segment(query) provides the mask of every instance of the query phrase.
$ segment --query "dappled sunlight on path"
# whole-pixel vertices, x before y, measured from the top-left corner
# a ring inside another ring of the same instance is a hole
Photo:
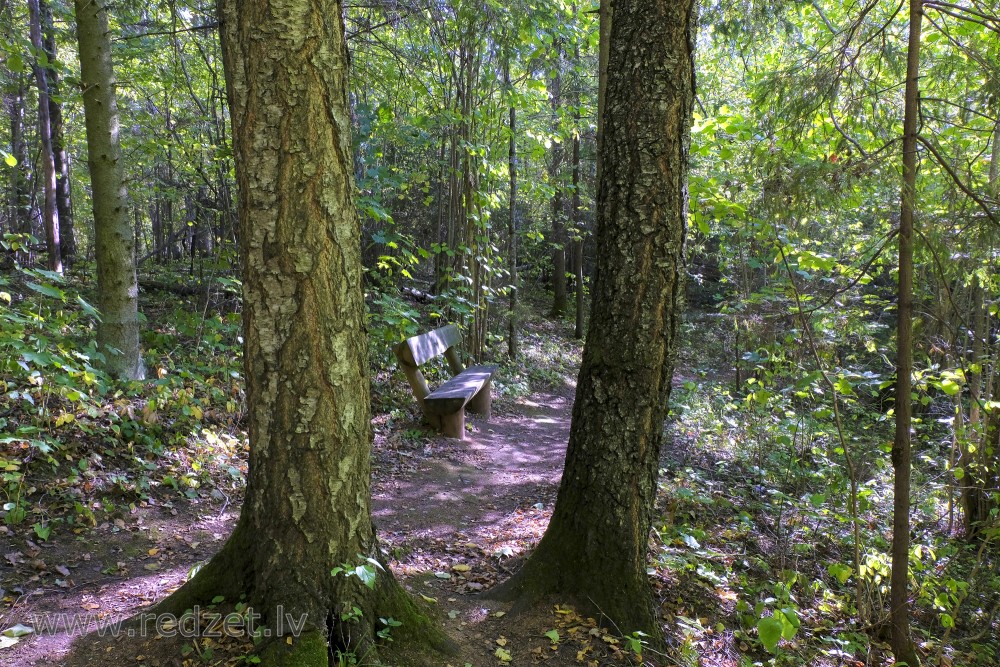
[[[467,538],[487,534],[515,510],[541,506],[551,509],[562,470],[568,437],[573,392],[565,391],[561,394],[538,394],[518,402],[513,413],[496,416],[489,422],[470,416],[474,431],[465,442],[440,438],[441,446],[435,456],[418,460],[414,469],[377,482],[373,502],[373,515],[380,535],[401,534],[437,539],[447,539],[460,533]]]

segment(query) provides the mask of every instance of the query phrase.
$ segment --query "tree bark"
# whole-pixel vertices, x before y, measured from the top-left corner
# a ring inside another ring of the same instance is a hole
[[[59,243],[64,264],[71,265],[75,258],[77,250],[75,239],[70,180],[69,158],[65,146],[64,127],[62,105],[59,101],[59,79],[55,31],[51,8],[46,0],[39,0],[39,5],[43,27],[45,49],[49,63],[47,70],[49,94],[49,108],[52,154],[56,180],[55,189],[56,206],[59,223]]]
[[[518,282],[517,256],[518,248],[516,211],[518,189],[517,185],[516,106],[512,97],[509,109],[509,143],[508,158],[509,180],[508,247],[508,266],[510,286],[508,305],[508,356],[512,361],[517,359],[518,355],[517,308],[519,287]],[[505,85],[509,94],[513,92],[510,76],[510,57],[507,53],[504,72]]]
[[[61,252],[58,210],[56,198],[56,175],[52,144],[47,68],[34,58],[33,69],[38,90],[38,117],[40,149],[40,159],[42,166],[44,202],[43,209],[43,222],[45,231],[49,270],[62,273],[63,269]],[[36,54],[44,53],[39,0],[28,0],[29,14],[29,32],[31,42]]]
[[[566,241],[564,201],[564,188],[562,182],[563,147],[561,134],[562,82],[562,72],[564,64],[563,45],[556,38],[556,60],[555,75],[552,81],[552,92],[553,132],[555,136],[552,145],[552,157],[550,171],[550,179],[554,189],[551,204],[552,226],[551,237],[553,273],[552,275],[553,301],[551,312],[552,317],[560,317],[565,313],[567,306],[566,271]]]
[[[574,109],[574,127],[572,157],[572,222],[574,230],[573,251],[573,264],[575,279],[575,323],[574,336],[578,339],[584,339],[584,285],[583,254],[584,233],[581,203],[580,181],[581,159],[581,136],[580,84],[578,77],[574,77],[572,98],[571,103]],[[578,42],[574,48],[574,67],[580,67],[580,52]],[[572,11],[576,14],[575,4]]]
[[[98,289],[98,306],[101,316],[97,331],[98,345],[105,357],[104,368],[113,376],[129,379],[142,379],[146,376],[139,341],[138,295],[133,229],[128,213],[119,138],[119,125],[108,16],[101,4],[90,0],[75,0],[76,14],[88,151],[88,166],[91,179]]]
[[[590,611],[604,615],[624,634],[638,630],[660,636],[645,566],[657,480],[659,452],[670,389],[684,273],[682,258],[687,202],[686,182],[690,124],[694,94],[693,58],[696,21],[694,1],[616,0],[610,42],[602,176],[597,197],[596,243],[599,248],[594,281],[591,318],[575,401],[566,463],[552,520],[538,547],[521,570],[494,593],[526,605],[551,592],[573,598]]]
[[[306,633],[288,649],[282,640],[264,651],[264,664],[304,664],[308,657],[322,658],[328,642],[332,650],[352,650],[367,663],[377,657],[372,649],[380,618],[392,616],[404,624],[392,632],[420,645],[447,646],[444,636],[415,607],[388,570],[377,572],[372,589],[355,577],[330,572],[346,563],[353,567],[382,560],[370,515],[370,403],[359,221],[354,202],[349,114],[347,100],[348,64],[340,1],[223,0],[220,4],[224,60],[232,119],[237,176],[244,291],[244,360],[249,412],[250,470],[244,506],[235,531],[220,553],[190,582],[161,604],[163,610],[183,609],[217,595],[248,593],[256,611],[271,628],[287,615],[304,620]],[[364,613],[353,622],[341,615],[356,606]]]
[[[911,451],[910,435],[912,407],[913,242],[916,178],[918,166],[917,145],[917,127],[919,111],[919,53],[922,13],[922,0],[910,0],[910,20],[904,109],[903,148],[903,178],[899,230],[899,249],[897,307],[898,312],[895,411],[895,434],[891,455],[894,472],[893,534],[891,551],[892,563],[890,592],[891,644],[896,661],[914,667],[920,664],[911,638],[909,623],[908,578]]]
[[[27,156],[24,135],[24,107],[25,87],[22,76],[18,73],[15,84],[11,86],[11,91],[4,96],[9,115],[10,127],[11,155],[16,161],[16,166],[7,170],[10,176],[8,187],[8,201],[10,222],[8,231],[12,233],[30,233],[31,229],[29,218],[29,195],[26,176],[27,168],[26,162]],[[26,258],[22,256],[19,261],[25,263]]]

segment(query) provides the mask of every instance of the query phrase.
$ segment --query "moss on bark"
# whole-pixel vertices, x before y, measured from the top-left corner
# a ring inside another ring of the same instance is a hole
[[[260,655],[262,667],[326,667],[329,663],[329,647],[323,633],[317,629],[304,634],[297,638],[289,638],[290,642],[282,639],[276,640],[267,646]]]

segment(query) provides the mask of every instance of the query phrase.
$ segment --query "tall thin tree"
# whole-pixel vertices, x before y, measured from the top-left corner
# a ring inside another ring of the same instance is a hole
[[[87,0],[75,0],[78,46],[80,61],[94,220],[98,291],[98,305],[101,315],[97,333],[98,344],[105,357],[105,368],[114,376],[130,379],[141,379],[146,376],[140,346],[138,308],[138,292],[134,243],[134,230],[128,215],[119,134],[119,125],[111,47],[111,38],[106,4]]]
[[[60,241],[59,220],[56,193],[56,173],[52,143],[48,77],[42,33],[39,0],[28,0],[29,16],[29,35],[34,53],[33,68],[38,90],[38,117],[40,152],[40,159],[42,166],[44,203],[43,208],[43,223],[45,231],[49,270],[61,273],[63,269]]]
[[[71,265],[76,255],[76,247],[73,210],[72,206],[69,156],[66,146],[62,104],[60,97],[60,78],[55,26],[51,4],[48,0],[39,0],[45,51],[48,60],[47,69],[49,96],[49,110],[52,154],[56,181],[55,189],[56,205],[59,223],[59,242],[62,258],[65,264]]]
[[[908,597],[910,502],[912,383],[913,347],[912,333],[913,301],[913,245],[916,180],[918,165],[917,142],[919,106],[919,55],[922,15],[922,0],[909,0],[909,38],[904,103],[903,147],[903,177],[898,241],[897,348],[895,405],[895,433],[891,455],[894,471],[894,492],[890,612],[892,627],[892,648],[897,662],[916,667],[919,663],[910,634]]]

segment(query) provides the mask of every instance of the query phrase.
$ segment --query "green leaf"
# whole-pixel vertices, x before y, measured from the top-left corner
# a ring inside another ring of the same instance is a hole
[[[946,379],[941,380],[940,387],[945,394],[951,396],[958,394],[961,390],[961,385],[951,379]]]
[[[78,303],[87,315],[95,318],[100,322],[100,317],[99,313],[96,308],[79,296],[76,297]]]
[[[13,155],[7,154],[5,158],[5,162],[8,166],[13,167],[17,166],[18,163],[16,158]]]
[[[778,644],[782,636],[783,629],[783,625],[782,621],[773,617],[763,617],[758,620],[757,625],[758,634],[760,639],[767,651],[775,653]]]
[[[33,530],[38,538],[43,541],[47,541],[51,533],[51,526],[46,524],[36,523],[33,526]]]
[[[801,622],[797,614],[794,609],[786,607],[775,613],[775,616],[778,617],[782,624],[782,637],[787,640],[791,640],[796,634]]]
[[[831,576],[834,576],[842,585],[849,579],[853,572],[851,568],[841,563],[834,563],[828,566],[827,570]]]
[[[26,282],[27,286],[34,291],[47,296],[55,298],[62,299],[65,297],[65,293],[60,289],[47,285],[42,285],[30,282]]]
[[[373,589],[375,585],[376,575],[376,570],[368,564],[364,565],[359,565],[354,569],[353,574],[359,578],[368,588]]]
[[[497,648],[495,652],[495,656],[503,663],[507,663],[512,660],[512,656],[510,652],[502,648]]]
[[[560,640],[560,636],[557,630],[551,630],[543,634],[545,637],[549,638],[552,643],[558,643]]]

